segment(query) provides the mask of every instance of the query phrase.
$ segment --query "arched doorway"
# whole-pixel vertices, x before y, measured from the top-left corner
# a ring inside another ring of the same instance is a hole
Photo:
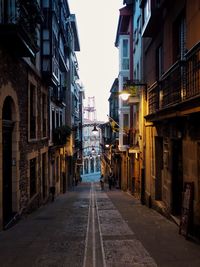
[[[5,227],[12,218],[13,217],[12,200],[12,146],[12,135],[14,123],[12,120],[12,108],[13,102],[11,97],[6,97],[5,101],[4,102],[2,116],[2,138],[3,150],[2,148],[3,156],[3,160],[2,164],[3,170],[2,191],[3,195],[2,199],[3,209],[3,226]]]

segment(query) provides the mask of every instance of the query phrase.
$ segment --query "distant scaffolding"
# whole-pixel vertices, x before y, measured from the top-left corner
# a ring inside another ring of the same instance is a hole
[[[95,100],[95,96],[91,96],[93,97],[88,97],[88,103],[87,107],[84,107],[84,117],[89,120],[92,121],[96,121],[96,113]]]

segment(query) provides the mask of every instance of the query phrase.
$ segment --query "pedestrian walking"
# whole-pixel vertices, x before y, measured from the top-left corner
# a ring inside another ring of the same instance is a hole
[[[114,173],[110,172],[108,177],[109,189],[110,190],[111,190],[113,182],[113,174]]]
[[[51,186],[50,188],[51,200],[53,203],[55,199],[55,186]]]
[[[104,178],[103,173],[100,178],[100,182],[101,190],[104,190]]]

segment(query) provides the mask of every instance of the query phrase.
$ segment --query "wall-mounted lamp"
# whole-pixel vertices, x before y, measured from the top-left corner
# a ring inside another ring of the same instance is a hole
[[[120,96],[123,101],[127,101],[130,95],[131,95],[127,90],[123,90],[120,92]]]
[[[120,93],[120,97],[121,95],[122,100],[126,101],[131,96],[136,96],[137,94],[137,89],[136,87],[131,81],[127,80],[125,85],[124,86],[123,90]]]
[[[138,91],[137,87],[140,86],[138,87],[142,86],[145,87],[145,91],[147,87],[147,84],[142,82],[140,82],[136,80],[127,80],[125,85],[124,85],[123,89],[120,93],[120,98],[121,96],[122,100],[127,101],[130,96],[133,97],[138,97]]]

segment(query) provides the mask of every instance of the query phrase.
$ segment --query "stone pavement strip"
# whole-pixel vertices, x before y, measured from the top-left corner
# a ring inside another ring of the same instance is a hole
[[[98,183],[92,185],[88,183],[82,183],[72,191],[56,198],[55,202],[47,204],[22,220],[9,230],[0,232],[0,267],[7,267],[84,267],[141,267],[146,266],[153,267],[155,266],[168,267],[195,267],[200,266],[200,246],[192,241],[188,241],[182,236],[178,234],[178,228],[175,224],[153,210],[140,204],[140,202],[127,194],[117,190],[113,190],[109,191],[106,185],[105,191],[101,191]],[[91,212],[91,220],[89,217]]]
[[[135,235],[137,240],[139,240],[151,256],[155,261],[158,266],[167,267],[177,267],[181,266],[194,267],[200,266],[200,245],[192,241],[186,240],[183,236],[178,234],[179,230],[178,227],[174,222],[170,221],[164,217],[154,210],[140,204],[139,200],[133,199],[133,197],[129,195],[118,190],[114,190],[107,193],[113,204],[120,213],[121,215]]]
[[[102,233],[105,255],[106,262],[106,266],[110,267],[113,266],[117,267],[120,266],[147,266],[152,267],[157,266],[155,262],[141,243],[136,237],[133,231],[129,227],[111,201],[103,191],[102,193],[97,195],[97,204],[99,213],[100,221],[100,225]]]

